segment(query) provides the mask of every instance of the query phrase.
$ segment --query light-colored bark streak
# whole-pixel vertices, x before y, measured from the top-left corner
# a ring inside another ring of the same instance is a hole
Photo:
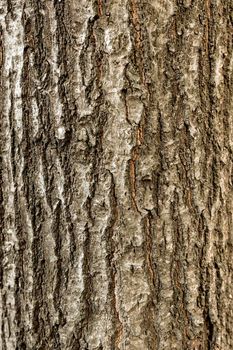
[[[4,221],[4,226],[2,234],[3,239],[2,244],[3,257],[2,262],[2,284],[1,299],[3,307],[1,309],[2,317],[1,332],[2,348],[13,349],[16,347],[16,339],[18,328],[16,322],[17,307],[16,302],[15,295],[17,267],[16,264],[19,245],[18,244],[17,229],[15,223],[16,218],[15,207],[15,199],[20,197],[20,186],[22,163],[19,146],[22,139],[22,113],[21,86],[20,82],[23,63],[23,28],[21,20],[23,5],[23,1],[19,1],[12,4],[14,8],[11,14],[7,13],[7,8],[6,3],[1,4],[1,13],[0,22],[2,30],[2,40],[4,43],[3,57],[2,76],[3,81],[2,88],[2,104],[1,143],[3,200],[4,212],[4,217],[0,219]]]
[[[119,207],[119,220],[115,225],[117,245],[122,252],[122,256],[115,257],[117,271],[116,276],[115,292],[118,296],[119,318],[123,327],[119,339],[119,348],[142,348],[146,346],[144,337],[140,337],[143,307],[147,302],[148,293],[149,295],[147,280],[143,266],[144,262],[142,249],[143,243],[143,234],[141,230],[141,219],[137,207],[135,170],[134,157],[131,153],[137,143],[136,139],[133,140],[134,144],[130,147],[133,138],[136,132],[137,126],[131,128],[126,119],[133,120],[134,116],[129,109],[128,116],[122,114],[122,108],[126,114],[127,112],[124,106],[125,102],[122,92],[127,86],[125,74],[126,70],[126,64],[132,51],[132,39],[128,30],[127,25],[130,17],[126,10],[122,12],[122,9],[126,8],[127,3],[123,2],[117,6],[115,5],[109,8],[111,15],[111,24],[106,28],[108,57],[108,69],[104,77],[104,88],[108,93],[106,97],[110,104],[111,117],[110,128],[105,134],[103,150],[106,150],[103,158],[106,162],[109,158],[109,154],[113,155],[111,162],[106,165],[113,174],[116,187],[116,196]],[[127,177],[131,183],[130,188],[124,183]],[[113,141],[107,146],[109,135]],[[126,212],[131,209],[129,218]],[[135,98],[135,103],[138,103],[139,98]],[[119,13],[123,13],[120,18]],[[118,77],[117,81],[114,76]],[[132,200],[134,204],[132,208]]]
[[[75,176],[73,180],[73,186],[75,190],[71,194],[69,201],[65,203],[66,209],[69,213],[71,222],[67,224],[72,227],[74,234],[71,250],[72,264],[63,261],[67,267],[67,284],[66,289],[63,289],[59,307],[61,308],[63,316],[65,320],[64,326],[59,329],[61,348],[72,348],[72,336],[81,347],[85,342],[80,335],[83,330],[79,331],[82,325],[82,321],[85,317],[85,280],[87,276],[84,275],[85,271],[83,270],[85,255],[84,247],[85,245],[85,228],[89,219],[86,204],[90,196],[91,186],[89,179],[91,168],[91,164],[84,161],[82,155],[87,149],[86,143],[89,138],[89,127],[77,126],[77,121],[75,118],[73,127],[75,144],[73,149],[74,155],[70,154],[69,159],[71,166],[71,170]],[[69,29],[74,40],[73,45],[70,51],[70,55],[72,74],[72,90],[78,109],[78,118],[82,119],[91,114],[93,110],[92,106],[88,104],[85,98],[85,82],[83,82],[82,72],[83,64],[80,59],[87,34],[88,21],[93,15],[92,5],[84,1],[77,3],[71,1],[65,9],[70,10],[69,14],[70,18]],[[65,178],[71,175],[66,173]],[[69,192],[70,189],[64,189]]]
[[[45,18],[49,20],[49,37],[48,50],[50,50],[48,60],[50,64],[52,72],[51,73],[51,86],[48,92],[50,98],[50,102],[52,110],[53,120],[52,124],[55,128],[54,132],[56,137],[61,140],[65,138],[65,128],[62,122],[62,105],[59,97],[58,84],[60,76],[60,70],[58,66],[58,59],[59,51],[58,53],[57,34],[58,29],[57,26],[56,15],[54,6],[52,2],[47,4],[47,10],[49,12],[45,14]]]
[[[88,1],[84,0],[36,1],[1,1],[0,25],[2,49],[1,84],[1,193],[1,244],[0,344],[1,349],[102,350],[233,349],[232,323],[233,315],[232,270],[232,213],[233,203],[232,180],[232,78],[233,66],[232,43],[232,23],[230,19],[230,1],[192,1],[134,0]]]

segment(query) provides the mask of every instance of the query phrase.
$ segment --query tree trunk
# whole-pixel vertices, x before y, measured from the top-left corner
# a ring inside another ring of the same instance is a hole
[[[232,175],[233,127],[233,58],[232,51],[233,0],[95,0],[0,0],[1,149],[0,178],[1,183],[0,202],[0,349],[5,350],[148,350],[233,350],[233,293],[232,289],[233,197]]]

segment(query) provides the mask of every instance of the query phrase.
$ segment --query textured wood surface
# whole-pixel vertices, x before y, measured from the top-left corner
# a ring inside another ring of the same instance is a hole
[[[53,0],[0,0],[0,96],[1,118],[0,153],[0,350],[171,350],[233,350],[233,292],[232,288],[233,200],[232,174],[233,126],[233,49],[232,45],[233,21],[233,0]]]

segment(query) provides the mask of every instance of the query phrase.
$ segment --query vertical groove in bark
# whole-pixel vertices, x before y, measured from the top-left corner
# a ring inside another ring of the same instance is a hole
[[[232,5],[230,1],[171,0],[167,1],[111,0],[76,1],[72,0],[11,0],[0,3],[1,155],[0,165],[0,348],[4,350],[21,349],[125,349],[213,349],[231,349],[233,345],[232,249],[232,137],[232,73],[233,69],[232,46]]]

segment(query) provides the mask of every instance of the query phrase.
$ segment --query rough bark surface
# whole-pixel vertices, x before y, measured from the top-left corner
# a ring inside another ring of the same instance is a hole
[[[233,53],[233,0],[39,0],[0,0],[0,77],[1,135],[0,182],[0,350],[19,350],[147,350],[233,350],[233,293],[232,289],[233,199],[232,174],[233,128]]]

